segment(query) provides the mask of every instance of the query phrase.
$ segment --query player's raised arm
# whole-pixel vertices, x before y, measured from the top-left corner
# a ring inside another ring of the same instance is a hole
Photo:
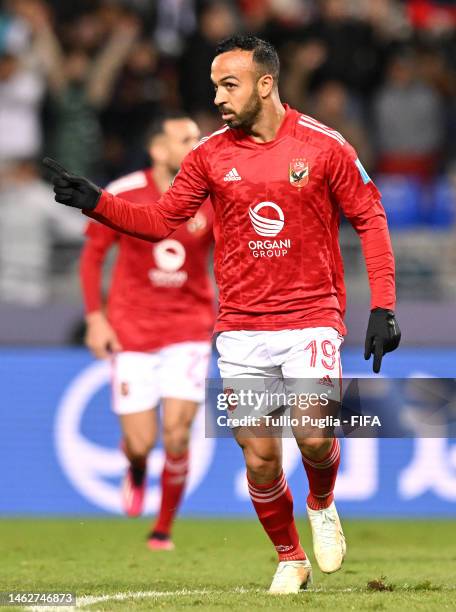
[[[401,336],[394,312],[396,299],[395,284],[395,262],[385,213],[379,192],[363,167],[354,150],[347,142],[343,146],[336,144],[331,152],[329,163],[329,183],[332,194],[341,207],[345,215],[359,235],[366,264],[371,292],[371,310],[365,344],[365,360],[374,354],[373,369],[375,373],[379,373],[383,354],[397,349]]]
[[[181,168],[174,181],[173,185],[156,204],[146,206],[133,203],[113,195],[97,186],[87,179],[70,173],[53,159],[45,158],[42,162],[55,173],[53,180],[56,201],[64,205],[80,208],[84,214],[118,231],[137,237],[156,242],[166,237],[175,229],[194,215],[208,195],[205,170],[197,148],[185,157]]]

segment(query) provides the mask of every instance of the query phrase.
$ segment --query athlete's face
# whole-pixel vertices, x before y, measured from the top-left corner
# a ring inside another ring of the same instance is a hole
[[[224,121],[231,127],[248,129],[255,123],[262,109],[263,98],[269,93],[273,82],[269,75],[258,75],[258,68],[253,60],[253,55],[252,51],[234,50],[216,56],[212,64],[211,77],[216,92],[214,101],[220,112]]]
[[[163,126],[164,132],[155,138],[151,148],[151,155],[155,163],[161,163],[167,166],[170,172],[174,174],[178,172],[184,158],[198,142],[200,138],[200,132],[198,127],[194,121],[188,118],[167,119]]]

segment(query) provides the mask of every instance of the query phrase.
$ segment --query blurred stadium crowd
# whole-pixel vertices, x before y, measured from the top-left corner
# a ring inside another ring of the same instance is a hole
[[[249,31],[276,44],[282,61],[281,92],[283,101],[339,130],[354,146],[383,193],[397,254],[399,298],[446,299],[456,296],[455,196],[456,190],[456,8],[454,2],[423,0],[205,0],[0,0],[0,301],[32,305],[52,300],[74,299],[74,260],[82,239],[83,219],[52,203],[52,193],[38,161],[45,152],[75,172],[84,174],[100,184],[148,164],[143,141],[149,122],[165,109],[184,109],[197,120],[204,134],[218,128],[221,122],[214,108],[209,71],[217,41],[237,31]],[[341,228],[350,291],[365,296],[367,287],[357,239],[349,227]]]

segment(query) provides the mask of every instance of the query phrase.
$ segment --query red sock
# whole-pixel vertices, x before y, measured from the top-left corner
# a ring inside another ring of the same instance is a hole
[[[183,454],[178,456],[173,456],[167,453],[161,479],[162,495],[160,510],[156,523],[154,527],[154,531],[166,534],[170,533],[172,523],[183,496],[189,467],[189,454],[188,451]]]
[[[278,552],[279,561],[292,560],[306,560],[306,555],[300,544],[293,514],[293,498],[282,470],[280,476],[268,484],[258,484],[248,481],[248,486],[251,499],[261,524]]]
[[[333,492],[340,462],[340,446],[338,438],[334,438],[328,455],[321,460],[317,461],[311,460],[303,456],[303,463],[307,474],[309,485],[309,494],[307,498],[307,503],[310,508],[314,510],[318,510],[326,508],[331,504],[334,498]]]

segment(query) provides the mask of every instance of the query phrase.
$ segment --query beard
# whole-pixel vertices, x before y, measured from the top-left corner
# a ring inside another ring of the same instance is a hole
[[[246,131],[250,129],[257,119],[262,109],[261,103],[261,99],[257,91],[254,91],[249,99],[239,113],[233,113],[235,117],[225,122],[231,128],[240,128]]]

